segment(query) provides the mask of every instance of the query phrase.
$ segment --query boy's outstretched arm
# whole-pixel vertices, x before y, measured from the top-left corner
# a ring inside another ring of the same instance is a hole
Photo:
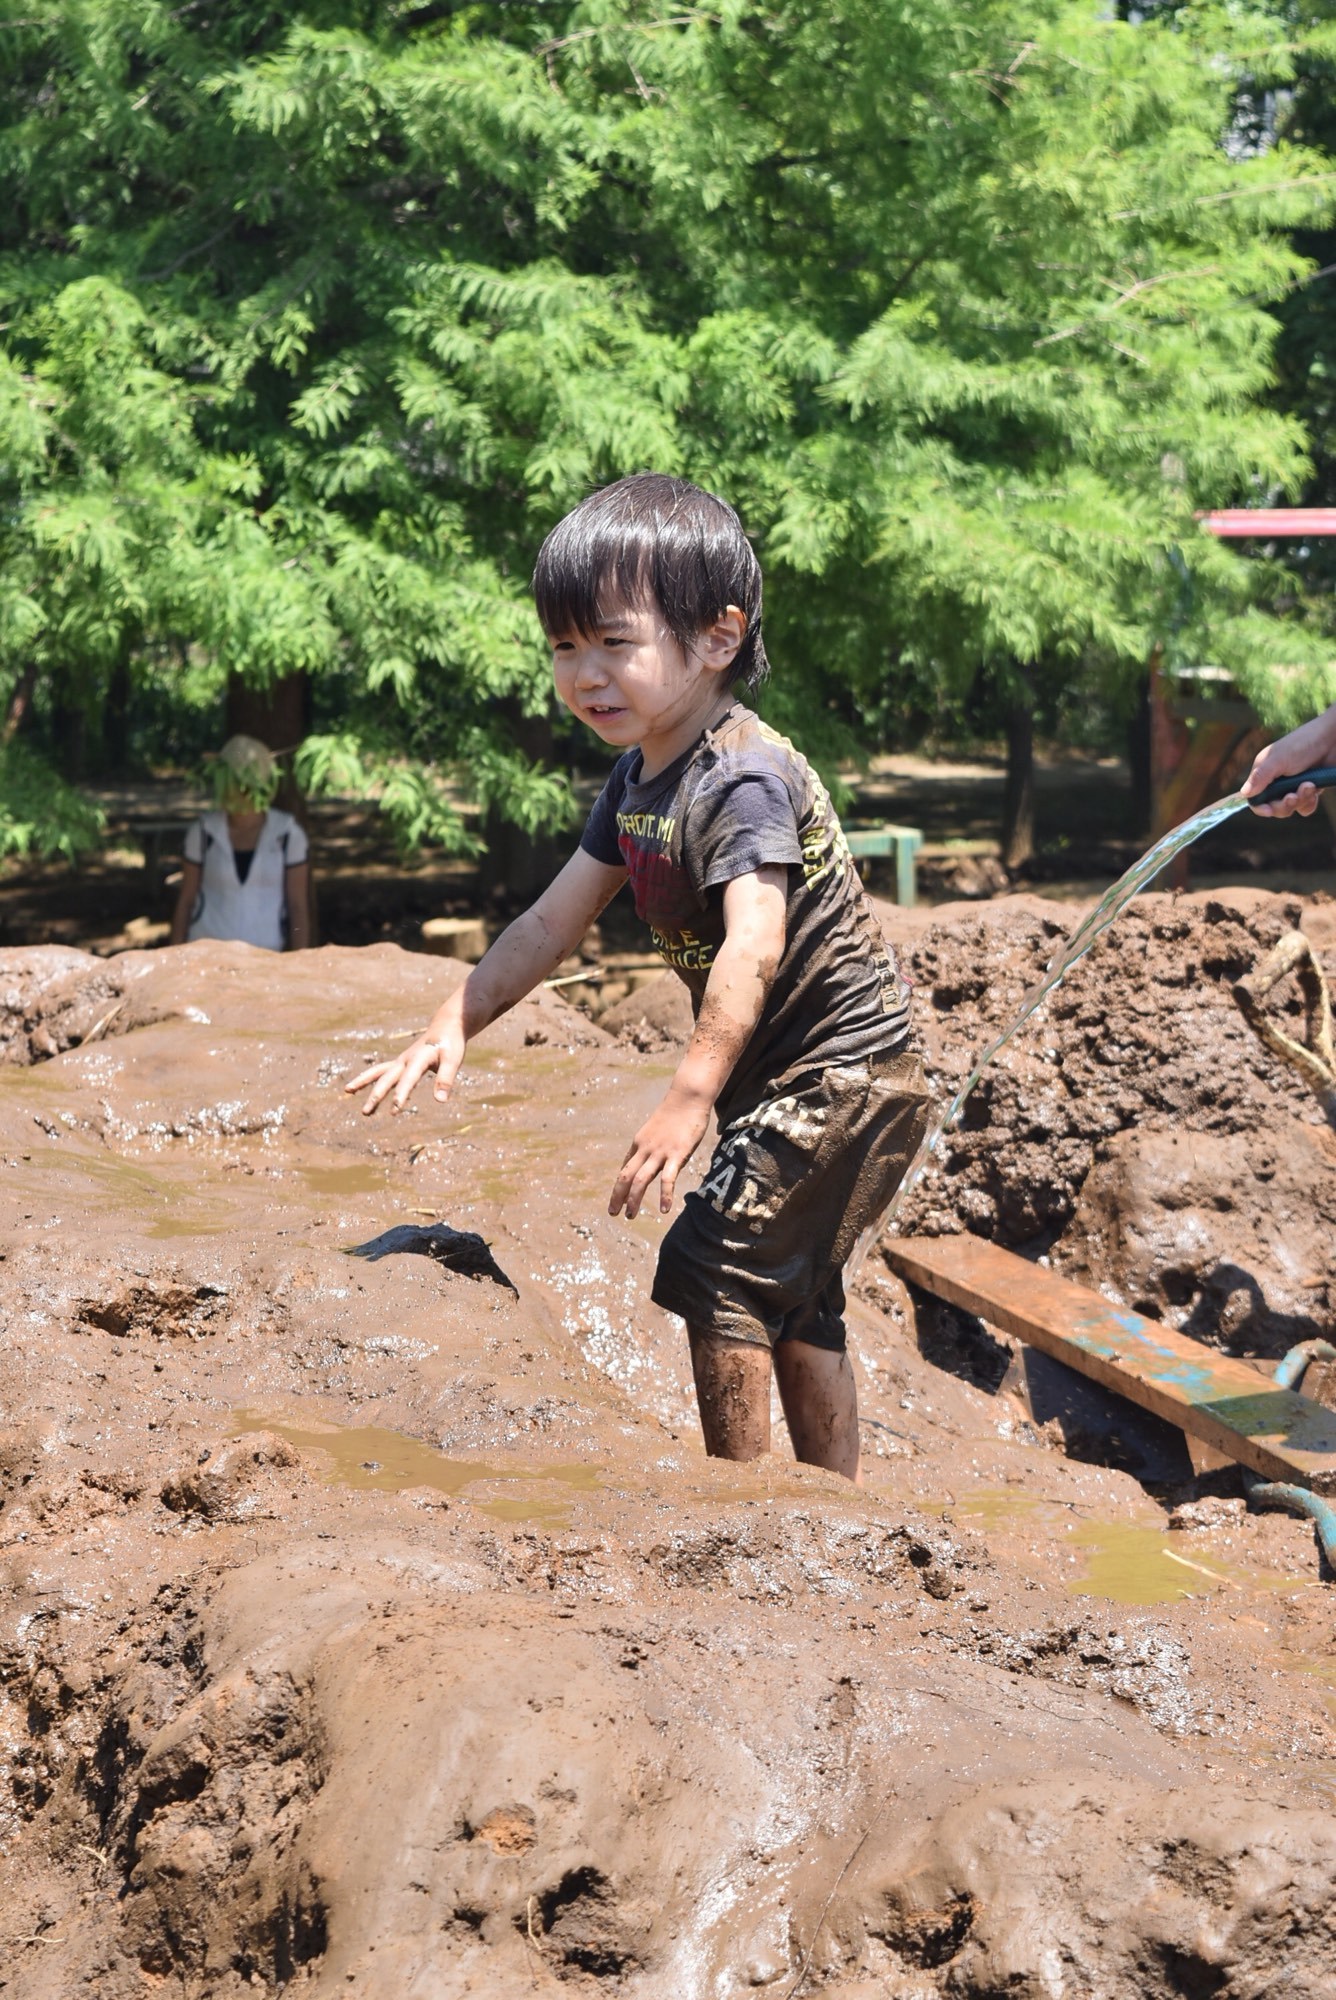
[[[694,1033],[663,1100],[635,1136],[611,1195],[608,1212],[614,1216],[624,1207],[628,1219],[635,1217],[654,1178],[660,1177],[660,1211],[667,1214],[672,1204],[677,1177],[705,1133],[716,1100],[755,1029],[776,974],[786,940],[787,866],[764,866],[725,885],[723,902],[726,936],[712,964]]]
[[[395,1110],[401,1109],[418,1081],[431,1070],[436,1070],[435,1099],[445,1101],[463,1060],[467,1042],[531,992],[565,959],[626,880],[626,869],[601,863],[579,848],[543,895],[498,937],[464,983],[439,1008],[423,1033],[400,1057],[371,1066],[344,1086],[348,1093],[369,1089],[362,1113],[369,1114],[393,1091]]]

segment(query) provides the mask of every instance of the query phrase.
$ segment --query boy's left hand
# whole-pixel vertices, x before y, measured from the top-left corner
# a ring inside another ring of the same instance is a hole
[[[660,1212],[666,1215],[672,1206],[677,1176],[705,1135],[712,1112],[712,1103],[674,1085],[634,1137],[609,1201],[609,1215],[617,1215],[624,1207],[627,1219],[634,1219],[654,1178],[660,1178]]]

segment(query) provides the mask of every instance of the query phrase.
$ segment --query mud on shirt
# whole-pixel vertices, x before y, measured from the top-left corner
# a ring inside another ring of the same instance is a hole
[[[638,748],[620,757],[591,813],[580,843],[598,862],[628,869],[638,915],[648,923],[656,950],[689,988],[697,1014],[716,953],[724,940],[723,889],[729,881],[766,865],[788,866],[786,946],[762,1016],[719,1101],[720,1119],[733,1117],[759,1100],[768,1087],[831,1065],[855,1063],[898,1046],[909,1031],[910,994],[863,891],[826,789],[800,753],[742,704],[735,704],[718,725],[654,778],[642,782]]]

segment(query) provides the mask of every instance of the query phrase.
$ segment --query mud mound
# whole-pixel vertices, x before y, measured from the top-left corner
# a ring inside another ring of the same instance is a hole
[[[1238,1353],[1277,1358],[1298,1342],[1328,1335],[1331,1326],[1336,1262],[1336,1135],[1321,1126],[1272,1119],[1245,1136],[1175,1130],[1129,1131],[1098,1147],[1072,1223],[1054,1250],[1054,1262],[1080,1282],[1095,1282],[1137,1310],[1171,1322],[1194,1336]]]
[[[603,1011],[599,1016],[599,1025],[607,1032],[647,1053],[683,1047],[691,1037],[693,1018],[688,990],[674,974],[665,972]]]
[[[1080,1993],[1115,2000],[1221,1993],[1318,1996],[1329,1992],[1335,1934],[1331,1885],[1336,1876],[1336,1832],[1326,1816],[1227,1803],[1192,1792],[1166,1794],[1152,1803],[1130,1788],[1110,1787],[1097,1797],[1080,1784],[1039,1790],[1019,1786],[953,1809],[890,1862],[874,1858],[833,1929],[875,1938],[885,1946],[891,1993],[909,1993],[913,1971],[949,1964],[952,1995]],[[833,1997],[877,1990],[836,1983],[826,1989]]]
[[[0,952],[0,1062],[31,1062],[55,1054],[83,1039],[83,1033],[71,1026],[64,1040],[53,1029],[53,1023],[62,1023],[79,995],[93,1007],[122,991],[121,982],[105,963],[86,953],[58,945]],[[93,1026],[94,1014],[87,1012],[87,1027]]]
[[[1288,1071],[1263,1049],[1240,1018],[1228,990],[1302,914],[1297,900],[1262,895],[1245,898],[1151,896],[1140,899],[1102,939],[980,1082],[944,1147],[939,1170],[905,1211],[904,1228],[940,1233],[965,1227],[1014,1247],[1057,1235],[1071,1220],[1098,1144],[1123,1131],[1183,1128],[1222,1135],[1251,1134],[1280,1122],[1320,1122],[1316,1105]],[[1071,924],[1065,912],[1021,916],[985,911],[933,926],[904,956],[920,1000],[918,1021],[934,1079],[943,1092],[965,1073],[974,1054],[1011,1019]]]
[[[1063,1459],[989,1370],[965,1384],[919,1353],[903,1288],[881,1279],[851,1308],[870,1481],[863,1493],[777,1453],[752,1467],[707,1462],[697,1443],[682,1329],[647,1301],[660,1220],[612,1221],[605,1201],[630,1135],[662,1093],[664,1067],[545,994],[480,1037],[451,1103],[364,1121],[340,1084],[405,1041],[461,969],[388,948],[273,956],[198,944],[103,964],[8,964],[21,1056],[0,1071],[0,1163],[12,1218],[0,1264],[0,1977],[15,2000],[359,1994],[370,2000],[542,1994],[936,1996],[1323,1992],[1333,1725],[1323,1673],[1331,1632],[1307,1523],[1279,1515],[1185,1515],[1183,1532],[1122,1473]],[[1045,914],[1024,908],[988,941],[951,918],[921,938],[943,991],[977,977],[981,950],[1019,984],[1043,950]],[[348,1253],[388,1230],[474,1231],[517,1292],[416,1254],[366,1261]],[[971,1026],[925,1008],[940,1070],[963,1057]],[[1009,1185],[1008,1144],[995,1134],[973,1186]],[[93,1038],[77,1010],[119,1000],[123,1010]],[[1217,928],[1246,956],[1261,944],[1242,918]],[[979,990],[973,1022],[1004,996]]]

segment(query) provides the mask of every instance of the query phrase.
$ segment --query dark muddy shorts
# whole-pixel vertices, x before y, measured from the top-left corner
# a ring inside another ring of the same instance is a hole
[[[845,1348],[843,1268],[860,1234],[890,1200],[924,1132],[927,1108],[926,1088],[918,1055],[903,1050],[860,1065],[826,1068],[721,1127],[708,1171],[663,1240],[652,1295],[655,1303],[683,1317],[691,1329],[768,1348],[791,1338],[837,1352]]]

